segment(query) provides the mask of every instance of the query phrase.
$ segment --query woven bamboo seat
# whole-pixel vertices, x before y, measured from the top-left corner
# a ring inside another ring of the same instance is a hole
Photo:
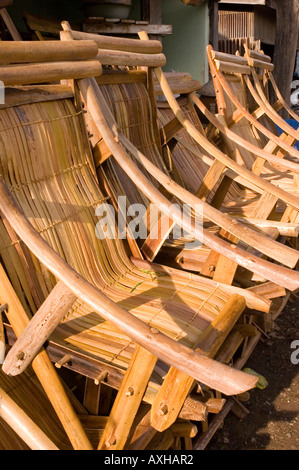
[[[38,231],[66,260],[69,264],[91,282],[125,308],[153,326],[190,346],[195,345],[201,332],[223,307],[229,298],[228,294],[217,289],[213,294],[201,283],[176,280],[160,274],[143,272],[132,265],[121,240],[104,240],[100,242],[96,237],[95,228],[98,221],[95,215],[95,207],[106,200],[99,190],[91,158],[84,146],[84,141],[80,137],[77,114],[69,99],[55,102],[27,105],[1,111],[2,170],[7,183],[28,218]],[[77,302],[59,329],[65,333],[65,341],[101,357],[109,363],[119,365],[125,370],[135,346],[130,339],[123,335],[83,304]],[[25,292],[27,301],[33,310],[37,309],[55,284],[55,279],[47,272],[37,277],[31,287],[25,270],[17,256],[15,242],[10,243],[2,221],[0,251],[11,278],[16,278],[16,289],[18,293]],[[7,147],[10,141],[19,142],[12,151]],[[31,149],[27,134],[35,146]],[[8,160],[13,164],[8,168]],[[96,341],[91,340],[96,334]],[[103,344],[98,340],[103,337]],[[37,264],[37,272],[41,271]]]

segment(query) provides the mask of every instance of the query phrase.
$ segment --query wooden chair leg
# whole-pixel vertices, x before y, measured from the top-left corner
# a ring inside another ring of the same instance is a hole
[[[124,448],[137,412],[151,376],[157,360],[155,356],[139,346],[137,346],[129,367],[125,375],[115,400],[106,426],[98,448],[100,450],[108,449],[111,450],[120,450]]]
[[[59,450],[57,447],[44,433],[31,419],[9,396],[1,387],[0,389],[0,416],[21,438],[32,450]]]
[[[152,406],[151,413],[151,425],[158,431],[162,432],[175,422],[182,407],[195,381],[186,374],[184,374],[171,367]],[[198,348],[205,356],[213,357],[223,343],[228,334],[239,318],[245,307],[244,299],[237,295],[233,295],[229,301],[213,322],[209,326],[203,334],[199,341]]]
[[[61,422],[75,450],[93,450],[91,445],[81,424],[78,417],[71,404],[64,388],[46,352],[43,348],[32,362],[32,366],[37,376]],[[17,337],[21,335],[26,327],[29,323],[30,319],[25,311],[16,294],[1,264],[0,265],[0,302],[7,302],[8,306],[6,315]]]

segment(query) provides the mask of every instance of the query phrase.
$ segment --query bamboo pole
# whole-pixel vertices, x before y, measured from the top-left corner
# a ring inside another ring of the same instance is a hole
[[[102,65],[130,66],[140,66],[155,67],[159,66],[163,67],[166,63],[166,58],[164,54],[145,54],[128,52],[114,51],[109,50],[99,49],[97,56],[97,58]]]
[[[217,70],[222,72],[229,73],[236,73],[244,75],[245,74],[250,74],[250,67],[247,65],[242,65],[234,63],[231,63],[220,60],[214,60]]]
[[[46,352],[43,348],[33,361],[32,366],[41,384],[64,428],[67,435],[75,450],[93,450],[87,438],[84,430],[73,408],[58,376]],[[19,337],[27,326],[30,320],[18,298],[1,264],[0,265],[0,299],[7,302],[9,306],[6,313],[9,321],[17,337]]]
[[[248,64],[250,67],[254,67],[259,68],[270,71],[272,72],[274,69],[274,64],[264,61],[256,59],[254,59],[250,57],[248,57]]]
[[[14,65],[0,66],[0,80],[4,82],[5,86],[10,86],[23,85],[52,82],[63,80],[78,78],[82,78],[98,76],[102,74],[102,68],[100,64],[96,59],[92,61],[78,61],[41,63]]]
[[[264,53],[252,50],[250,50],[246,44],[244,44],[246,52],[247,55],[248,53],[248,56],[253,58],[259,60],[266,62],[270,62],[272,61],[271,57],[264,54]]]
[[[248,65],[248,64],[247,60],[243,57],[231,54],[229,54],[217,51],[213,51],[212,54],[213,59],[216,60],[232,63],[240,65]]]
[[[18,435],[32,450],[44,450],[53,451],[59,450],[57,447],[44,433],[8,395],[1,387],[0,390],[0,416]]]
[[[72,33],[73,39],[78,40],[90,40],[95,41],[99,49],[105,49],[136,53],[147,54],[158,54],[162,52],[162,46],[160,42],[156,40],[149,41],[141,41],[137,39],[123,38],[119,38],[115,37],[82,32],[73,30]],[[67,22],[62,22],[62,28],[66,24],[67,26]]]
[[[71,61],[96,59],[98,51],[97,44],[93,41],[87,40],[89,41],[82,41],[71,44],[65,42],[53,41],[46,41],[42,42],[36,41],[2,41],[0,51],[0,64],[10,64],[27,63]]]

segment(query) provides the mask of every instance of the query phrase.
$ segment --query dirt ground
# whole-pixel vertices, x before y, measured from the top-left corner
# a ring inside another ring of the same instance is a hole
[[[299,365],[291,363],[291,354],[295,353],[298,360],[299,355],[295,349],[291,349],[292,342],[299,339],[299,298],[287,304],[284,310],[276,321],[275,329],[264,341],[259,343],[246,365],[262,375],[267,379],[268,385],[264,390],[256,389],[250,392],[250,400],[244,403],[249,413],[242,421],[231,412],[225,419],[223,427],[217,431],[206,450],[299,450]]]

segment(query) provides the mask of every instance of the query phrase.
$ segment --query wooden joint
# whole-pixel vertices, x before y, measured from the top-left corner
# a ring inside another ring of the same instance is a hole
[[[105,446],[109,449],[110,447],[115,446],[117,441],[115,436],[113,435],[111,435],[105,442]]]
[[[72,357],[69,355],[64,355],[60,360],[55,363],[55,367],[59,369],[60,369],[67,364],[72,362]],[[25,357],[23,355],[23,358],[18,357],[19,360],[21,360]],[[17,355],[19,356],[21,353],[21,352]]]
[[[157,412],[159,416],[165,416],[168,412],[168,406],[165,404],[161,404],[160,407]]]
[[[126,393],[124,394],[128,397],[133,396],[135,392],[134,389],[135,388],[129,387]]]
[[[95,384],[98,385],[102,382],[106,382],[108,378],[108,371],[103,371],[94,381]]]
[[[4,312],[8,309],[8,304],[4,303],[5,304],[0,305],[0,314]]]

